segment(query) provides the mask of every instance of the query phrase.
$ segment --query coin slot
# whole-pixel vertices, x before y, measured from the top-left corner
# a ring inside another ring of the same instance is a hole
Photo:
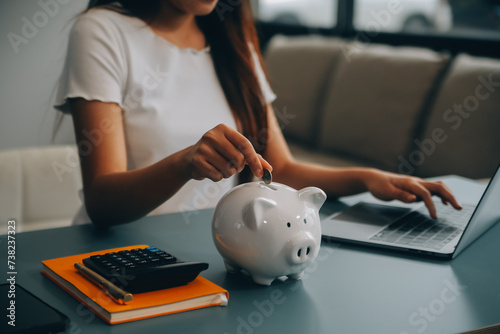
[[[275,191],[279,190],[277,188],[271,185],[265,184],[262,180],[259,185],[263,188],[267,188],[271,190]]]

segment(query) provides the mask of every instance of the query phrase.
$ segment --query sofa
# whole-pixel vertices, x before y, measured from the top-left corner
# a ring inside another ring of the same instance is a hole
[[[82,202],[79,196],[79,191],[82,187],[81,174],[76,145],[67,146],[59,145],[36,147],[8,150],[0,152],[0,220],[5,228],[1,229],[0,234],[7,234],[6,222],[11,219],[15,220],[16,232],[22,232],[50,228],[68,226],[72,221]]]
[[[296,159],[322,163],[333,166],[363,166],[380,168],[384,170],[425,177],[453,174],[476,179],[491,177],[500,162],[500,60],[477,57],[465,54],[452,55],[424,48],[401,46],[397,47],[350,41],[338,38],[314,36],[296,37],[274,36],[264,50],[264,61],[269,81],[277,97],[273,107],[284,134]]]

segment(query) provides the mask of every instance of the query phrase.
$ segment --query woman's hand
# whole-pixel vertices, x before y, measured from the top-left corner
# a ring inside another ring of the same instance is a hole
[[[427,207],[432,218],[437,219],[436,209],[431,197],[434,195],[439,196],[444,204],[451,203],[456,210],[462,208],[453,195],[449,188],[442,181],[434,182],[428,182],[422,179],[415,177],[395,174],[378,170],[371,170],[369,174],[364,178],[364,182],[368,190],[376,197],[382,200],[391,200],[396,199],[406,203],[410,203],[422,200]]]
[[[251,170],[256,177],[262,177],[264,168],[272,170],[272,166],[260,155],[256,153],[250,141],[239,132],[224,124],[219,125],[205,133],[199,141],[194,145],[188,148],[185,160],[186,171],[189,178],[200,180],[208,178],[214,181],[219,181],[224,178],[228,178],[235,174],[241,172],[247,163]]]

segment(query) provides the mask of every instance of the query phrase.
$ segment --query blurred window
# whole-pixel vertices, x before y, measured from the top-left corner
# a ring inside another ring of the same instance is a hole
[[[353,22],[355,29],[372,32],[398,32],[422,34],[442,34],[472,37],[500,37],[500,0],[369,0],[356,0],[354,4],[354,15]]]
[[[500,0],[449,0],[449,2],[453,19],[453,27],[451,31],[452,34],[470,37],[478,36],[479,37],[489,37],[500,38]]]
[[[337,0],[259,0],[256,15],[258,19],[264,22],[268,22],[289,25],[299,25],[314,28],[331,28],[335,26],[337,21]]]

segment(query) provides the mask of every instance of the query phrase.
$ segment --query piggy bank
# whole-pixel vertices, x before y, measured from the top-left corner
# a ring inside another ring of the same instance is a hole
[[[319,210],[326,199],[326,195],[321,189],[314,187],[309,187],[299,190],[277,183],[252,182],[236,186],[222,197],[215,208],[212,224],[212,236],[217,249],[224,260],[226,269],[230,272],[234,272],[244,269],[250,274],[255,283],[269,286],[277,277],[286,276],[291,279],[300,279],[306,267],[313,262],[319,251],[321,239],[321,228],[319,216]]]

